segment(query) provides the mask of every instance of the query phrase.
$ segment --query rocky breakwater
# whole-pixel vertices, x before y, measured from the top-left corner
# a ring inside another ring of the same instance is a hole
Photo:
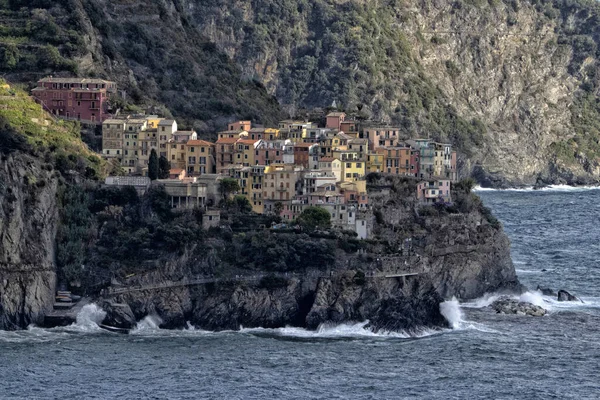
[[[57,180],[52,169],[38,159],[17,151],[9,153],[6,148],[0,150],[1,157],[0,166],[0,329],[15,329],[25,327],[32,323],[40,323],[46,313],[52,309],[56,279],[54,242],[58,219],[58,209],[56,204]]]
[[[524,315],[535,316],[542,316],[546,315],[547,311],[543,307],[532,304],[532,303],[520,301],[518,300],[506,297],[497,300],[491,304],[491,308],[495,310],[497,313],[510,314]]]

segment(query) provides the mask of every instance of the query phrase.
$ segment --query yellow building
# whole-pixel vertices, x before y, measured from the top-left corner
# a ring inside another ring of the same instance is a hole
[[[215,144],[201,140],[189,140],[185,146],[185,153],[186,171],[188,176],[196,176],[213,173],[215,164],[214,149]]]
[[[366,171],[367,173],[376,172],[383,172],[384,168],[385,158],[383,153],[369,153],[367,157],[367,164]]]
[[[171,142],[167,145],[168,147],[168,159],[171,165],[171,168],[186,169],[186,147],[185,143],[177,142]]]
[[[247,196],[249,201],[252,206],[253,212],[263,214],[264,212],[263,190],[263,186],[265,173],[265,166],[256,165],[251,167],[252,169],[249,176],[247,180]]]
[[[235,144],[235,148],[236,152],[234,156],[234,162],[241,164],[244,166],[250,166],[255,165],[256,155],[255,145],[259,140],[245,139],[239,139]]]
[[[158,116],[149,116],[146,118],[147,124],[149,129],[157,129],[161,120],[163,120],[163,118],[159,118]]]

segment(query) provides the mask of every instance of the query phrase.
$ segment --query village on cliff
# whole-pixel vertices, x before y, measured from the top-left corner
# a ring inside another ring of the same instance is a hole
[[[222,180],[236,180],[237,195],[246,197],[254,212],[260,214],[279,214],[283,222],[291,222],[310,206],[322,207],[331,214],[331,226],[356,232],[359,238],[368,238],[371,215],[365,177],[370,173],[413,177],[417,183],[416,197],[423,204],[451,201],[450,184],[457,180],[456,153],[450,144],[438,143],[427,138],[406,138],[400,128],[377,122],[347,119],[345,113],[336,111],[325,114],[325,126],[305,120],[283,120],[275,127],[258,126],[247,120],[230,122],[214,142],[199,140],[196,131],[179,130],[176,121],[152,115],[113,115],[108,108],[108,101],[116,92],[116,83],[105,80],[95,79],[49,77],[40,80],[32,92],[34,99],[57,118],[79,120],[82,124],[102,125],[102,157],[120,166],[125,175],[106,177],[105,185],[134,186],[141,194],[154,184],[162,185],[170,197],[172,208],[204,208],[204,226],[218,226],[220,218],[218,205],[222,195]],[[158,179],[149,170],[153,154],[166,168]]]

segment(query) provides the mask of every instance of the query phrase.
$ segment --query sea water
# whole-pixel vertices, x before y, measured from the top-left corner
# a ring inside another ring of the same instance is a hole
[[[215,333],[192,328],[176,331],[161,330],[158,316],[147,316],[129,336],[99,330],[96,323],[103,318],[103,311],[95,305],[85,305],[75,325],[52,329],[31,328],[20,332],[0,332],[0,399],[145,399],[480,399],[600,399],[600,190],[557,187],[541,191],[478,191],[480,195],[502,223],[511,240],[512,255],[519,279],[532,290],[516,298],[543,306],[550,311],[545,318],[496,314],[487,307],[499,296],[493,293],[462,303],[450,298],[440,308],[453,328],[439,331],[425,330],[412,335],[395,332],[371,332],[365,322],[321,326],[316,332],[291,327],[276,329],[249,329]],[[583,303],[563,303],[535,291],[536,286],[565,289],[582,298]]]

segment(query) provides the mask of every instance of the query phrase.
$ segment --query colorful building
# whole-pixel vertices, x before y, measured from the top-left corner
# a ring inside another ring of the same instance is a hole
[[[215,165],[214,152],[215,144],[213,143],[201,140],[189,140],[186,144],[186,154],[185,158],[186,162],[186,172],[188,176],[195,176],[214,173]]]
[[[419,201],[425,204],[433,204],[439,202],[444,202],[448,203],[451,202],[451,180],[428,180],[419,182],[417,186],[417,197]]]
[[[109,100],[116,92],[117,88],[115,82],[98,79],[68,78],[59,78],[47,77],[38,81],[37,87],[32,90],[32,96],[50,113],[60,118],[80,121],[84,123],[99,124],[112,117]]]

